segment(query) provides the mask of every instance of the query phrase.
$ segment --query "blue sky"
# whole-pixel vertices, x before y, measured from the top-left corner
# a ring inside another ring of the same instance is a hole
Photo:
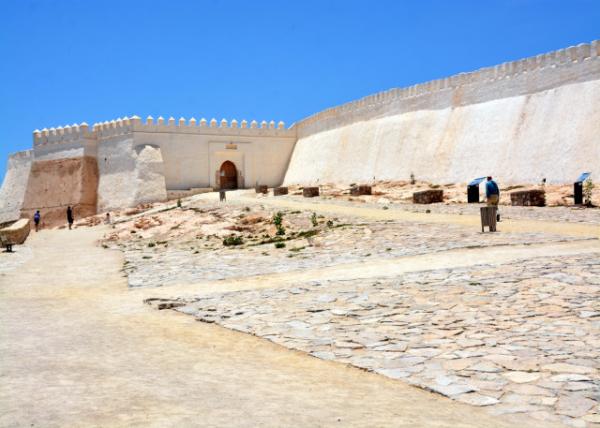
[[[33,129],[83,122],[92,123],[135,114],[143,116],[227,118],[285,121],[287,125],[325,108],[382,90],[408,85],[553,50],[600,38],[600,0],[386,1],[321,0],[285,1],[212,1],[0,0],[0,176],[4,175],[7,153],[30,148]]]

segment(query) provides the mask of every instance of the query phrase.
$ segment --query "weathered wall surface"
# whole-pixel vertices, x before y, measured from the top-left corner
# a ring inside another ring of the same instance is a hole
[[[98,208],[100,212],[121,208],[130,207],[137,205],[136,199],[137,189],[136,183],[138,175],[136,169],[137,154],[133,147],[133,136],[130,134],[121,137],[117,136],[109,139],[102,140],[99,145],[97,161],[100,175],[98,189]]]
[[[142,203],[149,202],[161,202],[167,200],[167,194],[164,171],[164,164],[160,148],[146,145],[136,147],[137,157],[136,169],[137,173],[136,181],[137,189],[135,196],[136,202]]]
[[[6,173],[2,186],[0,189],[0,224],[16,220],[20,218],[24,198],[32,162],[33,156],[33,150],[19,152],[9,156]]]
[[[539,183],[543,177],[551,183],[570,183],[584,170],[600,176],[600,44],[596,43],[576,47],[404,89],[396,89],[322,112],[299,123],[296,128],[299,136],[285,179],[285,184],[344,183],[378,180],[407,180],[412,172],[419,179],[440,183],[465,182],[475,177],[490,174],[495,176],[503,183]]]
[[[36,210],[41,210],[43,226],[55,226],[66,223],[66,210],[69,205],[73,207],[75,218],[87,217],[96,214],[98,175],[97,161],[94,157],[85,157],[36,161],[32,163],[21,213],[23,217],[32,218]]]

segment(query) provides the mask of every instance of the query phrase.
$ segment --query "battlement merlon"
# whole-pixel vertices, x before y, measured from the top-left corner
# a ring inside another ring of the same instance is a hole
[[[73,143],[84,140],[103,140],[136,132],[153,133],[167,133],[235,136],[286,137],[295,137],[296,133],[295,128],[286,128],[283,120],[276,123],[272,120],[268,122],[263,120],[260,124],[255,120],[250,121],[244,120],[238,122],[235,118],[229,122],[224,118],[219,122],[214,118],[209,122],[203,118],[199,121],[192,117],[189,121],[182,117],[177,121],[171,116],[165,124],[164,118],[160,117],[155,122],[153,116],[148,116],[144,123],[139,116],[132,116],[93,124],[91,131],[85,121],[81,124],[33,131],[34,147],[44,146],[65,143]]]

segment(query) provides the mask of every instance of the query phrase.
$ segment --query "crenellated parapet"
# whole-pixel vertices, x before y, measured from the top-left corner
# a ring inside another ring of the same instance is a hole
[[[295,124],[299,138],[318,132],[359,121],[413,110],[446,108],[450,105],[457,106],[486,101],[499,98],[537,92],[568,83],[600,78],[600,39],[587,44],[583,44],[527,58],[452,76],[402,88],[396,88],[381,92],[319,112]],[[579,67],[576,72],[571,71],[572,67]]]
[[[148,116],[145,121],[138,120],[132,126],[132,132],[161,133],[200,134],[209,135],[237,136],[288,137],[295,137],[295,129],[286,128],[283,121],[276,122],[272,120],[268,122],[264,120],[259,123],[255,120],[250,121],[244,120],[239,121],[235,119],[229,121],[226,119],[217,120],[215,117],[209,120],[202,118],[199,120],[193,117],[188,120],[182,117],[178,119],[171,117],[165,120],[161,115],[155,120],[152,116]]]
[[[84,122],[83,123],[63,126],[59,126],[56,128],[37,130],[33,131],[33,137],[34,147],[35,147],[65,143],[71,143],[87,139],[94,138],[94,134],[89,128],[88,124]]]
[[[165,119],[161,115],[155,120],[152,116],[148,116],[143,122],[139,116],[132,116],[96,123],[90,128],[85,122],[69,126],[39,130],[33,132],[34,147],[44,146],[65,143],[75,143],[85,139],[89,139],[101,141],[116,137],[123,136],[136,132],[155,133],[200,134],[230,136],[295,137],[295,129],[286,128],[283,121],[276,122],[272,120],[268,122],[264,120],[262,122],[242,120],[239,122],[235,119],[228,121],[224,118],[219,121],[213,118],[209,122],[204,118],[197,120],[193,117],[188,120],[182,117],[176,120],[173,116]]]

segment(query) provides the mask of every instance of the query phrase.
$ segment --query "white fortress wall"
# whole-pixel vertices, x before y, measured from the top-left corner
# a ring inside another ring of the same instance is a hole
[[[29,150],[16,153],[9,155],[6,172],[0,191],[0,223],[18,220],[20,217],[20,211],[22,207],[33,158],[33,150]]]
[[[377,180],[407,180],[412,172],[419,179],[440,183],[465,182],[475,177],[489,174],[494,175],[503,183],[538,183],[544,177],[551,183],[570,183],[584,170],[600,176],[600,43],[595,42],[529,58],[402,89],[395,89],[323,111],[300,122],[295,127],[299,137],[285,179],[286,184],[343,183]]]
[[[234,163],[242,178],[239,187],[251,187],[257,182],[271,186],[281,185],[296,139],[296,130],[285,129],[283,121],[276,125],[273,121],[260,123],[234,120],[229,122],[224,119],[220,121],[214,119],[210,121],[193,119],[188,120],[171,118],[167,120],[148,118],[145,123],[135,126],[134,145],[149,145],[161,148],[164,164],[167,190],[183,190],[206,187],[218,187],[217,174],[222,163],[228,160]]]
[[[271,186],[281,185],[296,139],[295,130],[285,129],[283,122],[278,123],[237,121],[195,120],[153,118],[149,117],[143,122],[138,116],[94,125],[98,140],[97,156],[99,169],[98,211],[134,206],[140,203],[166,200],[167,191],[211,187],[218,188],[218,171],[224,161],[230,161],[234,163],[240,175],[239,187],[251,187],[257,182]]]

